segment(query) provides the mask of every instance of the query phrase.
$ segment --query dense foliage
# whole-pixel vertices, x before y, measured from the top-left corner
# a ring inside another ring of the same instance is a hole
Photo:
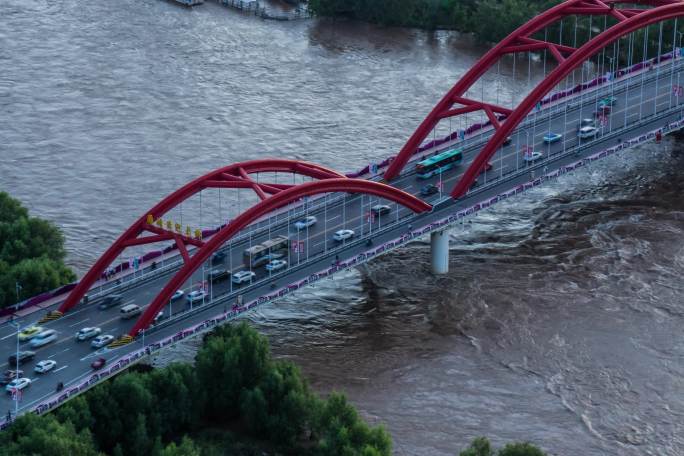
[[[508,444],[503,448],[497,451],[493,449],[489,441],[483,437],[475,438],[470,446],[459,454],[459,456],[545,456],[545,453],[530,443],[514,443]]]
[[[52,415],[41,417],[26,415],[17,420],[8,433],[0,433],[0,447],[3,455],[46,454],[57,456],[98,454],[125,455],[147,454],[151,456],[249,454],[265,448],[288,454],[319,456],[390,456],[391,439],[382,427],[370,428],[341,394],[334,393],[324,400],[313,394],[296,366],[290,362],[273,360],[266,339],[245,323],[219,328],[207,336],[196,357],[196,365],[174,364],[163,369],[123,374],[62,406]]]
[[[63,262],[65,255],[63,236],[59,229],[47,221],[33,217],[29,217],[27,209],[5,192],[0,192],[0,308],[9,306],[34,295],[60,286],[75,280],[75,275]]]

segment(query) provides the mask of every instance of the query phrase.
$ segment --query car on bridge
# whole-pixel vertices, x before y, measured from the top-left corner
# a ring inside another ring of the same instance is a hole
[[[207,295],[207,293],[203,290],[197,290],[190,292],[187,296],[187,301],[190,303],[194,303],[199,301],[203,301],[203,300]]]
[[[577,128],[578,132],[583,128],[588,127],[596,127],[596,123],[595,119],[590,118],[586,118],[581,120]]]
[[[101,328],[97,327],[86,327],[79,330],[76,334],[76,341],[84,341],[91,338],[98,336],[101,332]]]
[[[101,348],[107,345],[116,339],[113,335],[105,334],[107,335],[101,335],[92,340],[91,345],[92,348],[97,349]]]
[[[545,134],[543,138],[544,143],[549,144],[551,144],[561,140],[562,138],[562,134],[558,133],[548,132],[550,133]]]
[[[53,369],[57,364],[58,363],[54,360],[47,359],[49,360],[43,360],[38,362],[34,368],[35,373],[46,373]]]
[[[20,365],[25,363],[31,360],[35,357],[35,352],[26,350],[27,351],[20,351],[18,354],[18,362]],[[8,359],[9,366],[16,366],[17,362],[17,354],[11,354]]]
[[[222,280],[228,278],[230,274],[228,270],[224,268],[216,268],[211,270],[210,270],[207,275],[208,280],[212,282],[214,282]]]
[[[283,269],[287,267],[287,261],[279,259],[275,260],[273,260],[268,263],[265,267],[266,271],[274,272]]]
[[[280,253],[271,253],[264,255],[254,260],[253,261],[253,267],[259,267],[265,265],[274,260],[276,260],[284,257],[284,254]]]
[[[93,370],[97,370],[100,369],[105,366],[107,361],[106,360],[105,358],[99,358],[92,363],[91,362],[91,367]]]
[[[578,137],[582,139],[595,138],[598,134],[598,130],[596,127],[592,126],[585,126],[587,127],[582,127],[578,132]]]
[[[181,289],[175,291],[171,298],[171,301],[175,301],[182,298],[184,295],[184,294],[183,290],[179,290]]]
[[[429,196],[435,194],[439,192],[439,190],[437,186],[433,184],[428,184],[423,186],[422,186],[420,190],[420,195],[423,196]]]
[[[236,272],[232,276],[232,283],[237,284],[247,283],[252,281],[256,275],[253,271],[244,270]]]
[[[226,257],[226,255],[227,255],[225,251],[217,251],[212,255],[211,259],[212,263],[222,263]]]
[[[36,325],[32,325],[25,328],[19,332],[18,337],[20,342],[26,341],[31,339],[44,330],[44,328]]]
[[[317,218],[314,216],[308,216],[294,223],[295,228],[298,230],[302,230],[312,226],[317,222]]]
[[[123,301],[123,296],[119,294],[111,295],[105,297],[99,305],[98,308],[101,310],[105,310],[115,306],[120,305]]]
[[[526,151],[523,155],[523,159],[527,164],[532,163],[542,158],[542,153],[537,151]]]
[[[601,105],[597,107],[597,109],[594,114],[594,117],[599,118],[600,118],[609,114],[610,114],[611,110],[611,106],[609,105]]]
[[[130,319],[142,313],[142,309],[138,305],[134,304],[129,304],[120,308],[120,312],[119,313],[122,320]]]
[[[3,373],[3,376],[0,380],[0,385],[5,385],[7,384],[16,378],[22,377],[24,373],[24,371],[20,370],[8,370]]]
[[[37,348],[42,347],[56,340],[58,336],[57,331],[50,329],[41,332],[32,338],[30,344],[31,348]]]
[[[598,104],[599,106],[604,105],[612,106],[613,105],[617,102],[618,98],[614,96],[609,96],[599,100]]]
[[[338,241],[336,242],[341,242],[351,238],[355,235],[354,231],[350,229],[344,229],[336,231],[333,235],[333,240]]]
[[[11,393],[15,390],[22,390],[30,386],[32,382],[29,378],[24,377],[20,377],[11,381],[11,382],[7,384],[5,388],[7,393]]]
[[[503,146],[506,146],[511,144],[512,142],[512,138],[513,137],[509,136],[508,137],[507,136],[503,142]]]
[[[371,212],[377,215],[382,215],[387,214],[391,212],[391,209],[389,205],[375,205],[371,207]]]

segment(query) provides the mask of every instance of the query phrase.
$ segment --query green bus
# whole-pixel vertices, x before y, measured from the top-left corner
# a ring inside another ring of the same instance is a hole
[[[454,149],[448,151],[442,152],[430,158],[423,160],[416,164],[415,170],[416,168],[417,177],[421,179],[426,179],[436,174],[440,173],[449,169],[462,161],[462,149]]]

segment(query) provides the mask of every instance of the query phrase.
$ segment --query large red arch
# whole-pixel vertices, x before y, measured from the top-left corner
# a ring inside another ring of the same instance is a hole
[[[174,207],[206,188],[252,188],[263,201],[270,194],[274,194],[292,187],[291,185],[257,183],[250,178],[249,174],[263,172],[289,172],[317,179],[342,178],[346,176],[336,171],[313,163],[283,159],[263,159],[241,162],[219,168],[195,179],[167,196],[138,219],[106,250],[78,283],[56,312],[52,313],[50,318],[57,318],[75,306],[124,249],[130,246],[147,244],[167,240],[175,241],[184,259],[188,260],[186,244],[202,247],[203,241],[158,228],[147,223],[149,214],[156,221]],[[145,232],[152,232],[154,236],[138,237]]]
[[[333,178],[324,180],[304,183],[288,189],[260,202],[246,211],[236,218],[214,235],[201,247],[194,254],[166,285],[136,322],[129,333],[129,337],[135,337],[139,331],[149,326],[156,315],[169,301],[173,293],[185,283],[198,268],[219,248],[234,235],[247,226],[270,212],[306,196],[325,193],[337,192],[369,194],[391,200],[406,207],[411,210],[418,213],[430,210],[433,206],[406,192],[382,183],[362,179],[342,178]]]
[[[593,38],[575,51],[565,60],[558,65],[544,80],[540,82],[508,117],[503,125],[498,128],[456,184],[451,192],[452,198],[458,198],[465,194],[470,186],[477,178],[479,172],[485,164],[495,153],[507,137],[519,124],[542,98],[585,60],[622,37],[630,33],[656,23],[677,17],[684,16],[684,2],[676,2],[641,12],[619,22]]]
[[[629,18],[641,15],[644,10],[631,8],[618,8],[620,3],[638,4],[659,7],[680,4],[679,0],[636,0],[628,2],[617,0],[568,0],[543,12],[518,28],[486,53],[444,96],[421,123],[389,165],[383,176],[389,181],[397,177],[420,146],[440,120],[458,115],[483,110],[491,123],[498,131],[502,128],[496,114],[505,114],[507,125],[514,110],[465,98],[467,92],[502,56],[513,53],[547,49],[561,65],[566,61],[566,55],[575,55],[578,49],[563,45],[536,39],[529,37],[555,22],[569,16],[580,15],[609,15],[622,23]],[[451,108],[455,104],[462,104],[461,108]]]

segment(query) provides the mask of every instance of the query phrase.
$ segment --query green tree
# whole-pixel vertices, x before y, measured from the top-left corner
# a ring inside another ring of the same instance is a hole
[[[180,445],[176,445],[173,441],[165,448],[159,453],[159,456],[200,456],[201,454],[200,450],[191,439],[187,437],[183,437]]]
[[[529,443],[525,442],[526,443],[514,443],[508,444],[502,449],[498,451],[498,456],[545,456],[545,453],[540,449],[533,445]]]
[[[466,449],[459,453],[459,456],[494,456],[494,452],[488,439],[484,437],[478,437],[473,440],[470,446]]]
[[[6,307],[31,296],[60,286],[75,280],[76,276],[63,262],[66,254],[64,248],[64,239],[60,230],[47,221],[28,216],[28,211],[17,201],[4,192],[0,192],[0,307]],[[17,283],[21,288],[17,288]]]
[[[90,433],[86,430],[77,433],[71,422],[59,423],[53,415],[39,416],[32,414],[25,414],[19,418],[6,430],[0,433],[0,443],[1,455],[6,456],[45,455],[58,456],[94,456],[98,454],[94,446]]]

